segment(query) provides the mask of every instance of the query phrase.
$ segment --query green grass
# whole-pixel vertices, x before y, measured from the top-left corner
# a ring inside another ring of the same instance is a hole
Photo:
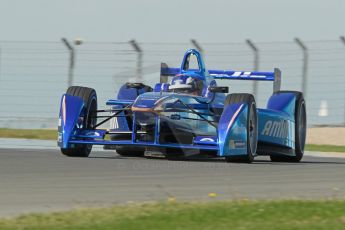
[[[0,138],[20,138],[33,139],[52,140],[57,140],[57,130],[47,129],[7,129],[1,128],[0,131]]]
[[[325,201],[247,201],[242,201],[203,203],[169,203],[138,205],[120,206],[116,206],[112,208],[98,209],[89,209],[49,214],[35,214],[27,215],[11,219],[0,219],[0,229],[4,230],[15,229],[23,229],[27,230],[40,229],[46,229],[53,230],[62,229],[67,230],[71,229],[76,230],[80,229],[87,230],[91,230],[124,229],[128,230],[135,229],[206,229],[253,229],[258,230],[263,229],[267,230],[274,229],[345,229],[345,201],[337,201],[335,200]]]
[[[345,154],[345,146],[326,145],[319,145],[311,144],[307,144],[306,146],[306,150],[308,151],[312,151],[329,152],[344,152]]]
[[[33,139],[52,140],[56,140],[57,138],[57,131],[52,129],[8,129],[0,128],[0,137],[7,138],[20,138]],[[345,146],[323,145],[307,144],[306,146],[306,150],[309,151],[332,152],[344,152],[345,154]]]

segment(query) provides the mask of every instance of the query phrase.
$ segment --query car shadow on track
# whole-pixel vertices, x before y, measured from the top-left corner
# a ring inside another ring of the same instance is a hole
[[[195,156],[183,157],[168,157],[156,156],[134,157],[125,157],[118,155],[114,155],[112,156],[92,156],[89,158],[98,159],[102,159],[125,160],[142,160],[165,161],[172,161],[179,162],[177,161],[186,162],[210,162],[215,163],[236,164],[249,164],[247,163],[228,163],[222,158],[215,158]],[[252,164],[286,165],[300,165],[302,166],[316,164],[336,164],[345,165],[345,159],[339,158],[333,159],[335,158],[330,158],[308,157],[307,159],[300,162],[273,162],[268,159],[270,158],[264,159],[255,159]]]

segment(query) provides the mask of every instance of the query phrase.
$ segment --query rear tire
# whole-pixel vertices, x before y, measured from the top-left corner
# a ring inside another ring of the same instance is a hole
[[[185,160],[186,158],[185,151],[183,149],[177,148],[166,148],[163,150],[163,154],[165,157],[165,159],[174,161],[179,160]]]
[[[143,150],[139,150],[123,147],[125,148],[121,147],[116,147],[116,153],[122,156],[127,157],[144,157],[145,151]]]
[[[79,97],[84,101],[84,107],[82,116],[84,117],[82,130],[83,129],[91,129],[95,126],[97,122],[97,118],[95,117],[97,113],[97,97],[96,92],[94,89],[85,87],[77,86],[70,86],[67,91],[66,94]],[[88,157],[92,149],[92,145],[76,145],[73,147],[65,149],[61,148],[61,152],[65,155],[71,157]]]
[[[248,117],[246,127],[247,125],[247,154],[239,156],[227,156],[226,159],[227,162],[248,163],[253,162],[257,147],[258,137],[258,122],[256,104],[253,94],[239,93],[234,94],[228,94],[225,100],[224,107],[225,107],[231,104],[238,103],[244,103],[248,105]]]
[[[306,138],[306,129],[307,125],[306,116],[306,106],[305,101],[301,92],[295,91],[280,91],[276,93],[293,93],[296,95],[295,114],[295,155],[297,156],[276,155],[272,154],[270,157],[271,161],[276,162],[300,162],[304,154],[304,150]]]
[[[143,148],[137,147],[119,146],[114,145],[117,155],[118,154],[125,157],[144,157],[145,149]],[[114,134],[110,137],[112,141],[127,140],[131,140],[131,134]]]

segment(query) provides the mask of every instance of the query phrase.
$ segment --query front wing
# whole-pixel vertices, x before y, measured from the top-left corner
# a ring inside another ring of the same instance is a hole
[[[218,156],[245,155],[247,152],[246,134],[247,104],[234,104],[226,107],[219,120],[216,136],[204,136],[202,135],[194,137],[193,142],[189,144],[173,143],[160,143],[159,139],[160,131],[159,125],[160,121],[160,114],[155,112],[155,136],[152,141],[138,141],[136,137],[138,133],[136,127],[135,116],[133,116],[133,132],[131,132],[131,140],[106,140],[105,136],[108,134],[114,134],[106,130],[99,129],[89,130],[82,129],[78,123],[83,106],[83,102],[77,97],[65,94],[61,101],[61,106],[59,118],[59,133],[58,144],[60,148],[72,148],[78,145],[104,145],[127,146],[149,147],[166,148],[188,149],[209,150],[216,151]]]

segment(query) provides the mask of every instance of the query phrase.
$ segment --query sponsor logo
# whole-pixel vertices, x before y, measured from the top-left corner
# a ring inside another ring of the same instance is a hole
[[[182,117],[178,114],[172,114],[170,117],[170,119],[175,120],[180,120],[181,118]]]
[[[289,133],[289,125],[288,121],[285,120],[281,121],[274,121],[268,120],[265,124],[264,128],[261,133],[261,135],[263,135],[278,138],[287,138]]]
[[[250,78],[263,78],[263,79],[267,77],[268,76],[262,75],[255,75],[251,73],[253,72],[244,72],[236,71],[238,72],[234,72],[232,75],[222,74],[210,74],[211,76],[226,77],[233,77]]]
[[[235,148],[245,148],[246,147],[245,144],[247,144],[243,141],[236,141],[235,139],[234,144]]]
[[[97,132],[90,131],[92,132],[88,132],[84,135],[89,136],[95,136],[99,137],[101,135]]]
[[[237,140],[230,140],[229,145],[231,149],[241,149],[246,148],[246,143],[245,141]]]
[[[249,77],[251,74],[251,72],[235,72],[230,76],[237,77]]]

